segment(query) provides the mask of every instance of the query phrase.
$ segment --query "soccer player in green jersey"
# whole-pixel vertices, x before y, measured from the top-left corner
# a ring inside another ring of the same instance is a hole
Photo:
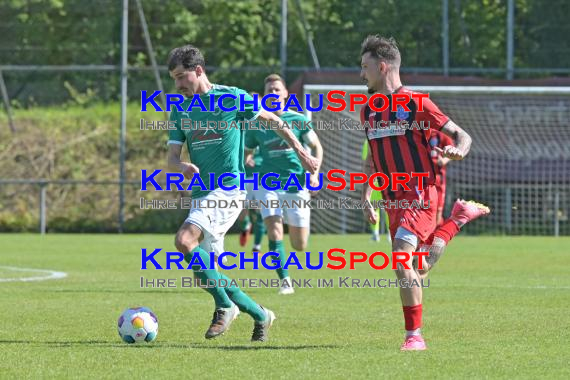
[[[287,270],[283,268],[286,261],[285,251],[283,241],[283,224],[287,223],[289,227],[290,242],[294,249],[301,251],[306,249],[310,230],[310,207],[283,207],[284,205],[291,206],[295,200],[300,204],[311,199],[305,185],[305,172],[297,155],[284,139],[271,129],[260,128],[259,130],[251,130],[246,133],[246,149],[250,152],[258,147],[263,158],[260,176],[269,173],[279,173],[282,189],[290,175],[296,175],[298,179],[302,189],[292,186],[287,190],[272,191],[260,188],[261,199],[266,202],[278,200],[281,207],[272,208],[263,206],[261,211],[267,230],[269,242],[269,250],[278,253],[282,266],[276,270],[283,283],[278,293],[283,295],[295,293]],[[314,153],[317,160],[322,162],[323,150],[321,144],[316,134],[310,127],[308,119],[304,116],[296,112],[283,110],[288,94],[284,80],[278,74],[271,74],[265,80],[265,95],[274,94],[280,97],[273,103],[280,103],[279,110],[273,112],[290,126],[297,139],[303,141]],[[310,180],[313,187],[318,186],[318,167],[316,172],[311,175]]]
[[[193,200],[224,201],[241,205],[234,208],[191,208],[189,215],[176,234],[175,243],[177,249],[184,254],[187,261],[194,264],[193,255],[197,252],[204,263],[209,263],[209,252],[222,253],[225,234],[240,215],[242,202],[245,198],[245,191],[239,191],[239,173],[244,173],[244,140],[245,130],[234,128],[203,129],[199,128],[183,128],[186,119],[208,126],[259,119],[280,124],[284,128],[276,131],[295,151],[304,167],[311,172],[316,172],[320,163],[308,154],[292,132],[279,118],[261,108],[256,112],[252,103],[244,102],[245,108],[240,112],[239,95],[244,94],[246,100],[253,101],[252,97],[241,89],[213,84],[207,78],[204,58],[200,50],[190,44],[171,50],[168,60],[169,73],[178,91],[187,98],[182,104],[183,111],[173,110],[171,117],[177,128],[169,131],[168,168],[182,173],[186,178],[191,179],[195,173],[202,173],[202,181],[210,190],[209,173],[214,173],[216,179],[223,173],[233,173],[237,178],[226,176],[223,182],[225,186],[238,185],[235,190],[222,190],[215,183],[213,192],[194,187],[192,194]],[[260,306],[235,285],[204,287],[214,298],[215,310],[211,325],[204,336],[209,340],[225,333],[240,311],[247,313],[255,320],[252,341],[267,341],[268,331],[275,317],[273,312]],[[222,285],[222,278],[230,284],[231,279],[214,269],[204,269],[199,265],[193,265],[194,276],[204,284]],[[216,99],[214,112],[205,112],[198,107],[188,108],[194,99],[194,95],[198,96],[204,104],[209,104],[211,96]],[[237,96],[238,100],[224,97],[224,107],[238,106],[235,111],[223,111],[217,104],[217,99],[226,94]],[[185,143],[190,154],[187,163],[181,160],[181,150]]]

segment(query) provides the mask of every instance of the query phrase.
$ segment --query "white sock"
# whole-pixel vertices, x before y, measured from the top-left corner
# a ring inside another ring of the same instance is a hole
[[[419,327],[418,329],[412,330],[406,330],[406,337],[413,336],[420,336],[421,334],[421,330]]]
[[[282,287],[292,287],[292,284],[291,279],[288,275],[288,277],[285,277],[282,281],[281,279],[282,283]]]

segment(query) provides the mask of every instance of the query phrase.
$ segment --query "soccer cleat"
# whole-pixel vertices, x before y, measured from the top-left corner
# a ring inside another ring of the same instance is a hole
[[[223,334],[228,331],[230,326],[232,322],[236,319],[240,312],[238,307],[234,304],[231,308],[218,308],[215,310],[211,324],[205,335],[205,339],[212,339]]]
[[[375,242],[379,242],[380,240],[380,235],[376,233],[374,233],[373,235],[372,233],[371,240]]]
[[[248,241],[251,234],[252,225],[250,222],[244,230],[240,232],[240,235],[239,242],[242,247],[246,245]]]
[[[402,351],[422,351],[427,349],[427,347],[421,335],[413,335],[406,337],[406,338],[400,349]]]
[[[461,227],[471,221],[481,216],[488,215],[490,212],[490,208],[480,203],[473,201],[466,201],[459,198],[455,203],[452,210],[450,218],[457,223],[458,226]]]
[[[252,249],[252,252],[257,252],[261,251],[261,245],[254,245]]]
[[[264,307],[260,306],[265,312],[268,318],[263,322],[254,322],[254,327],[251,340],[253,342],[263,342],[267,341],[269,337],[268,334],[269,329],[272,325],[276,318],[275,314],[271,310],[263,308]]]
[[[287,295],[294,294],[295,291],[294,290],[290,277],[286,277],[286,278],[282,280],[282,285],[279,290],[278,293],[280,295]]]

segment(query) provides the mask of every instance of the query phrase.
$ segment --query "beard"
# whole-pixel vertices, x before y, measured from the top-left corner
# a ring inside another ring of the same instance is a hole
[[[368,91],[367,89],[368,94],[374,94],[376,92],[375,89],[368,87]]]

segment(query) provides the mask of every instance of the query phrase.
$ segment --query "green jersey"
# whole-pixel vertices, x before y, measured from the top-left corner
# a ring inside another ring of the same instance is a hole
[[[192,98],[185,99],[181,106],[185,111],[174,110],[171,114],[170,120],[176,123],[176,129],[169,130],[169,144],[186,144],[188,149],[191,162],[199,168],[201,178],[207,190],[203,190],[198,186],[193,186],[192,197],[197,198],[207,195],[213,189],[218,187],[216,183],[210,184],[210,173],[214,173],[214,181],[223,173],[233,173],[238,178],[224,177],[223,182],[224,186],[239,185],[239,173],[244,173],[244,144],[245,136],[244,121],[254,120],[261,110],[254,112],[253,98],[245,91],[237,88],[218,85],[214,84],[211,90],[199,96],[208,111],[203,111],[194,99],[194,107],[188,109],[193,100]],[[234,95],[236,99],[225,97],[223,101],[223,106],[229,108],[236,106],[236,111],[223,111],[217,106],[218,98],[227,94]],[[249,103],[244,103],[244,111],[239,111],[239,98],[241,93]],[[210,112],[210,97],[215,99],[214,111]]]
[[[261,129],[257,130],[248,130],[246,134],[246,140],[245,145],[247,149],[252,149],[259,148],[263,162],[258,172],[260,177],[270,172],[279,174],[280,190],[285,185],[290,174],[296,174],[300,184],[305,188],[305,171],[300,161],[295,152],[275,131],[268,129]],[[291,111],[286,111],[279,117],[288,124],[294,134],[300,142],[304,142],[304,137],[312,130],[307,127],[308,119],[301,114]],[[287,192],[298,192],[297,187],[293,185],[288,188]],[[276,181],[273,177],[268,181]]]

